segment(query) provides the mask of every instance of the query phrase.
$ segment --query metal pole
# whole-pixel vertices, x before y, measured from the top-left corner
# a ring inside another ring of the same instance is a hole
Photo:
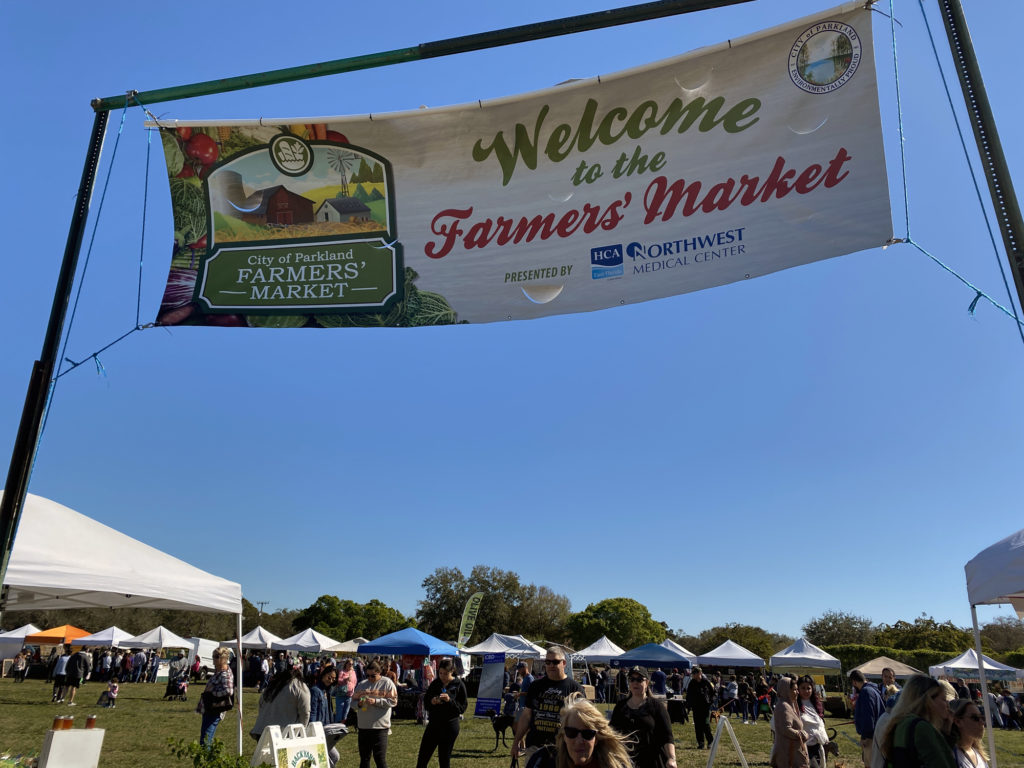
[[[1024,225],[989,103],[960,0],[939,0],[939,5],[960,83],[969,115],[999,226],[1017,291],[1018,305],[1024,308]]]
[[[43,345],[39,360],[34,363],[0,505],[0,585],[4,581],[15,534],[23,506],[37,446],[49,387],[55,369],[64,322],[76,270],[80,248],[85,230],[94,183],[102,148],[108,116],[107,111],[97,111],[95,116],[87,153]]]
[[[142,92],[137,95],[140,102],[147,105],[163,102],[293,81],[479,50],[659,18],[748,2],[753,0],[659,0],[642,4],[426,43],[411,47],[308,65]],[[129,97],[121,95],[95,100],[92,105],[98,110],[110,110],[125,107]]]
[[[976,605],[972,604],[971,609],[976,652],[978,660],[979,679],[982,688],[983,708],[986,720],[986,727],[989,745],[990,763],[991,768],[998,768],[992,725],[992,715],[989,702],[987,680],[984,665],[980,632],[977,616]]]

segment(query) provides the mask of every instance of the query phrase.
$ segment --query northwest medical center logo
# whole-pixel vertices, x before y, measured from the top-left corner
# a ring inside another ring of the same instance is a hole
[[[806,92],[814,94],[825,94],[836,90],[848,82],[856,72],[862,57],[862,46],[860,38],[855,29],[849,25],[835,21],[826,21],[812,26],[801,34],[791,48],[788,66],[790,77],[795,85]]]
[[[592,279],[598,279],[620,277],[624,274],[623,246],[619,244],[591,248]]]

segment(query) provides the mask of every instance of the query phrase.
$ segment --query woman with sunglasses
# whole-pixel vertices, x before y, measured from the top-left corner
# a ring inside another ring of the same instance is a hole
[[[572,693],[565,701],[560,713],[561,726],[556,737],[556,749],[555,768],[633,768],[625,743],[627,738],[611,727],[603,714],[579,693]]]
[[[353,697],[357,705],[359,768],[369,768],[371,756],[377,768],[387,768],[386,755],[390,730],[392,708],[397,704],[398,695],[396,686],[390,678],[382,675],[381,665],[377,661],[373,661],[365,667],[366,678],[357,684]]]
[[[946,692],[937,680],[923,675],[913,675],[907,681],[885,727],[881,751],[886,757],[886,765],[895,768],[924,765],[930,768],[956,768],[956,762],[952,750],[943,735],[951,718]]]
[[[610,724],[619,733],[628,734],[627,746],[634,768],[676,768],[675,746],[672,733],[670,718],[665,704],[651,696],[647,673],[639,667],[633,667],[628,673],[629,697],[619,701],[613,709]]]
[[[985,718],[977,705],[966,699],[958,699],[950,704],[953,717],[952,733],[955,744],[954,755],[958,768],[988,768],[988,756],[983,743],[985,727]]]

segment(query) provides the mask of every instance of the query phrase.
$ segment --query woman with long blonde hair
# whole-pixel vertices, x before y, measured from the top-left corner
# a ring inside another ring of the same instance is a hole
[[[887,766],[897,767],[925,765],[934,768],[957,768],[953,753],[943,734],[948,728],[951,718],[946,692],[937,680],[923,675],[913,675],[907,680],[899,699],[892,711],[883,739],[882,753],[887,756]]]
[[[985,718],[979,707],[972,701],[965,699],[957,699],[950,704],[953,717],[952,735],[955,743],[954,754],[958,768],[988,768],[988,756],[983,743],[985,728]]]
[[[560,713],[560,728],[557,734],[555,747],[556,751],[555,768],[632,768],[625,737],[611,727],[605,715],[579,693],[574,693],[567,697]]]

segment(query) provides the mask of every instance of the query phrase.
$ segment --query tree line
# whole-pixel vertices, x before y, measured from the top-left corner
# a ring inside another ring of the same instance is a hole
[[[631,598],[612,596],[573,613],[569,598],[547,587],[524,582],[517,573],[479,564],[466,575],[459,568],[439,567],[422,580],[423,596],[411,617],[376,599],[363,604],[326,593],[302,610],[282,609],[264,613],[243,598],[243,633],[259,625],[283,638],[310,627],[340,641],[360,636],[369,639],[410,626],[451,642],[457,638],[466,601],[476,592],[484,593],[469,644],[478,643],[494,632],[523,635],[536,642],[559,642],[580,650],[604,635],[624,649],[671,639],[695,653],[703,655],[729,638],[765,659],[792,643],[794,638],[747,624],[729,623],[689,634],[653,617],[646,606]],[[840,611],[828,611],[802,626],[805,638],[841,659],[845,669],[882,654],[924,669],[974,645],[972,630],[922,615],[911,621],[875,625],[869,618]],[[224,640],[235,637],[235,616],[200,612],[135,609],[83,609],[63,611],[23,611],[2,616],[8,628],[29,622],[45,628],[67,623],[94,631],[113,625],[137,634],[161,624],[181,635]],[[1002,617],[981,626],[983,649],[987,655],[1016,667],[1024,667],[1024,621]]]

